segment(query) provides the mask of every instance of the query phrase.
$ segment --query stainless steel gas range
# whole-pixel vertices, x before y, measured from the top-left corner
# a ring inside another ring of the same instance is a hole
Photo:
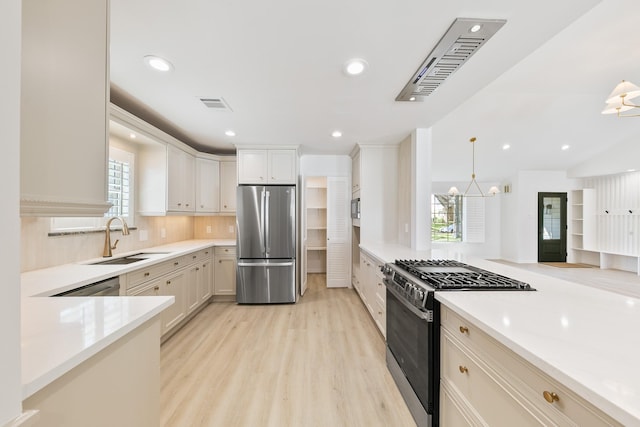
[[[440,306],[435,297],[435,291],[535,291],[529,284],[456,261],[448,260],[398,260],[393,263],[387,263],[382,268],[387,295],[387,365],[416,422],[419,427],[434,427],[439,425],[440,331]]]

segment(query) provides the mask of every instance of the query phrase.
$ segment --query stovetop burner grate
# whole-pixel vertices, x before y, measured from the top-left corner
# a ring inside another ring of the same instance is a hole
[[[529,284],[457,261],[451,260],[396,260],[395,265],[438,290],[535,290]]]

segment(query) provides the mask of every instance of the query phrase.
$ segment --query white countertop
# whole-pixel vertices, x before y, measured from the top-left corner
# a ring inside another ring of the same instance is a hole
[[[137,328],[148,320],[159,314],[174,302],[174,297],[170,296],[160,297],[62,297],[58,298],[36,297],[22,299],[21,334],[22,376],[22,398],[26,399],[78,365]]]
[[[537,292],[486,292],[480,291],[450,292],[436,292],[436,299],[444,304],[547,374],[574,391],[583,398],[625,425],[640,425],[640,370],[636,368],[640,350],[640,334],[637,329],[640,324],[640,300],[546,276],[486,260],[459,257],[450,257],[481,268],[526,282],[536,288]],[[396,253],[393,246],[380,247],[373,245],[364,249],[387,263],[397,258],[412,259],[429,259],[428,252],[416,252],[402,246]]]
[[[114,255],[113,259],[143,252],[148,259],[130,264],[122,265],[89,265],[92,263],[104,260],[104,258],[95,258],[76,263],[72,263],[21,273],[21,293],[23,297],[36,296],[49,296],[76,288],[105,279],[123,274],[179,256],[211,246],[236,246],[236,240],[224,239],[213,239],[209,240],[188,240]]]
[[[48,296],[131,271],[211,246],[235,246],[235,240],[190,240],[116,255],[118,257],[141,252],[152,253],[149,259],[126,265],[86,265],[91,262],[100,261],[102,258],[22,273],[21,278],[21,339],[23,400],[32,395],[53,381],[159,314],[174,302],[173,296],[144,297],[65,297],[49,298]]]

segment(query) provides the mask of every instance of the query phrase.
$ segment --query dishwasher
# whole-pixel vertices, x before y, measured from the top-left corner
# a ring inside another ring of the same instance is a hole
[[[53,295],[54,297],[85,296],[119,296],[120,289],[119,276],[115,276],[104,280],[93,283],[74,289]]]

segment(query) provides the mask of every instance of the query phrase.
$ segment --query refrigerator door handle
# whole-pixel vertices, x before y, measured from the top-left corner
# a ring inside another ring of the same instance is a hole
[[[286,267],[293,266],[293,262],[271,263],[267,262],[253,263],[240,262],[236,265],[239,267]]]
[[[265,237],[265,251],[267,255],[267,257],[270,251],[270,243],[269,228],[270,224],[269,220],[270,202],[270,191],[266,190],[265,193],[266,193],[266,197],[265,220],[265,225],[264,229]]]
[[[265,232],[266,234],[265,209],[265,194],[266,192],[264,188],[263,188],[261,192],[260,216],[261,229],[262,245],[262,252],[266,254],[266,239]]]

